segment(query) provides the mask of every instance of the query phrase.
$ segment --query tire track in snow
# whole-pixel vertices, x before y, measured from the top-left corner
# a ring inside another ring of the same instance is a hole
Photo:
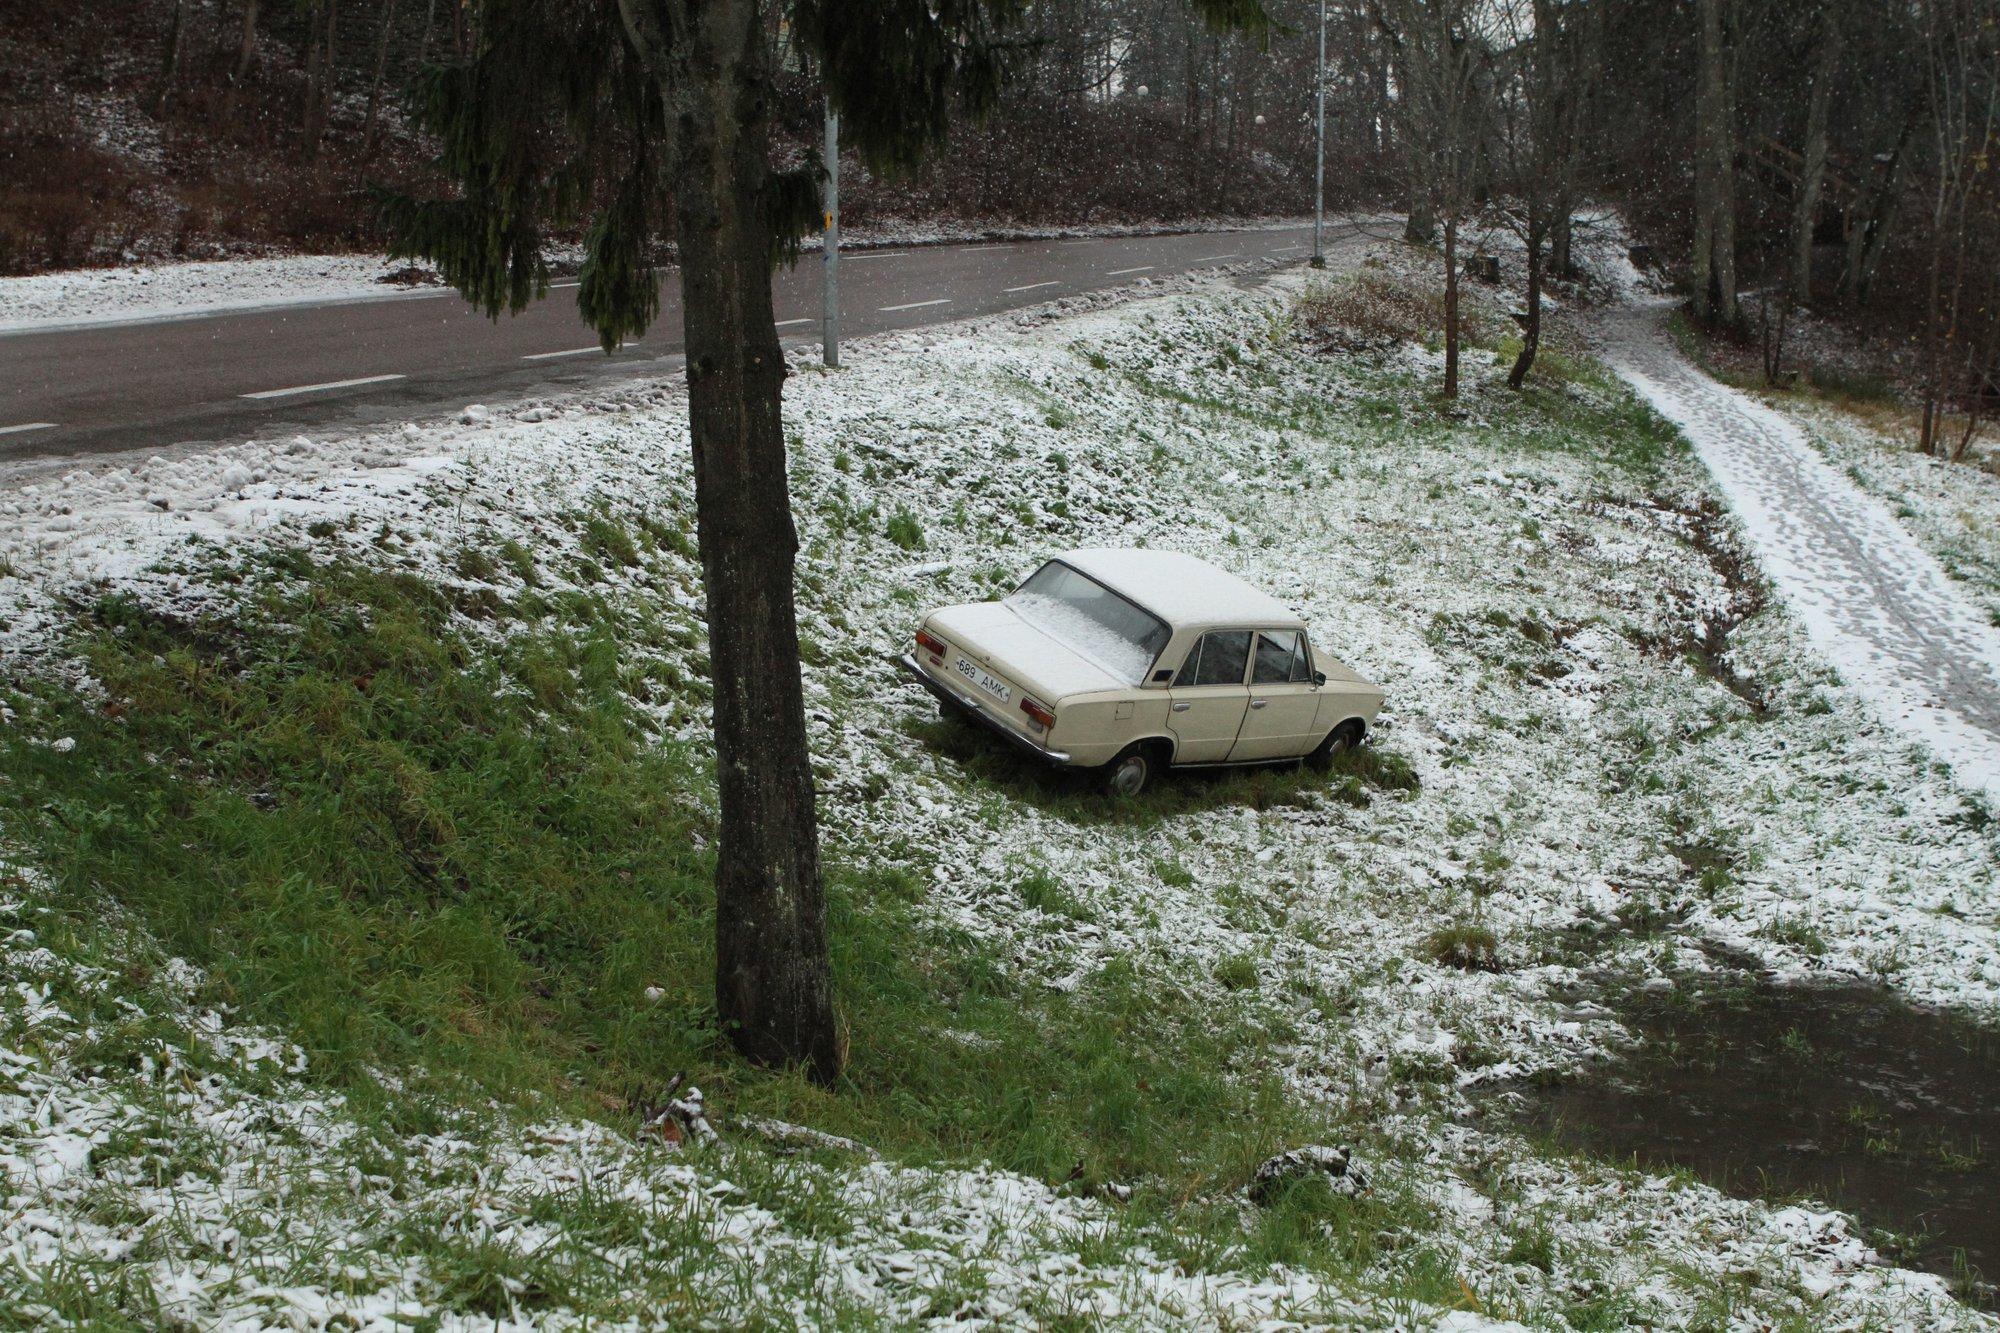
[[[1665,326],[1669,305],[1655,304],[1614,311],[1600,324],[1600,351],[1606,362],[1656,410],[1682,430],[1736,512],[1765,573],[1843,679],[1870,697],[1886,720],[1933,750],[1964,784],[2000,801],[2000,633],[1879,500],[1864,493],[1814,449],[1800,428],[1781,413],[1709,377],[1680,354]]]

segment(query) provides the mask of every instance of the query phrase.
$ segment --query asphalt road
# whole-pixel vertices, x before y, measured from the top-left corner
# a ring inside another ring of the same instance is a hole
[[[679,366],[681,316],[675,275],[663,277],[660,318],[644,338],[607,358],[576,313],[572,280],[520,315],[489,322],[450,290],[53,331],[0,334],[0,463],[63,458],[122,450],[237,439],[334,424],[362,426],[486,400],[503,401],[661,373]],[[845,338],[955,320],[1195,269],[1217,268],[1253,259],[1303,260],[1311,253],[1311,228],[844,251],[840,273]],[[811,253],[776,279],[778,331],[789,341],[819,342],[821,260]],[[1345,225],[1328,229],[1328,249],[1349,244],[1355,233]]]

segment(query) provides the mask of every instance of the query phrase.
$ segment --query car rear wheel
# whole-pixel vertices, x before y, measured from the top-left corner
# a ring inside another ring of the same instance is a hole
[[[1306,762],[1315,770],[1324,771],[1331,767],[1337,757],[1359,745],[1363,734],[1362,724],[1355,720],[1349,720],[1336,727],[1306,758]]]
[[[1153,755],[1144,747],[1136,745],[1127,749],[1105,766],[1102,779],[1105,791],[1114,798],[1128,799],[1138,796],[1150,782],[1154,763]]]

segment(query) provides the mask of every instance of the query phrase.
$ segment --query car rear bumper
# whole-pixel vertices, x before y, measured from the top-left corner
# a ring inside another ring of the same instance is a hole
[[[992,717],[973,697],[934,675],[917,662],[913,655],[905,654],[900,659],[901,664],[941,702],[955,708],[1025,753],[1053,765],[1066,766],[1072,763],[1070,754],[1043,746],[1026,736],[1007,727]]]

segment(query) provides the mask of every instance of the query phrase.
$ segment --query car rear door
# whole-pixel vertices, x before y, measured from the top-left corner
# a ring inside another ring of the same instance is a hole
[[[1234,746],[1248,710],[1249,695],[1246,683],[1253,632],[1248,630],[1217,630],[1204,634],[1178,671],[1170,688],[1169,727],[1176,739],[1175,763],[1223,762]]]
[[[1285,758],[1308,753],[1320,740],[1315,730],[1318,695],[1303,634],[1295,630],[1266,630],[1258,633],[1252,657],[1246,714],[1228,758],[1233,761]]]

